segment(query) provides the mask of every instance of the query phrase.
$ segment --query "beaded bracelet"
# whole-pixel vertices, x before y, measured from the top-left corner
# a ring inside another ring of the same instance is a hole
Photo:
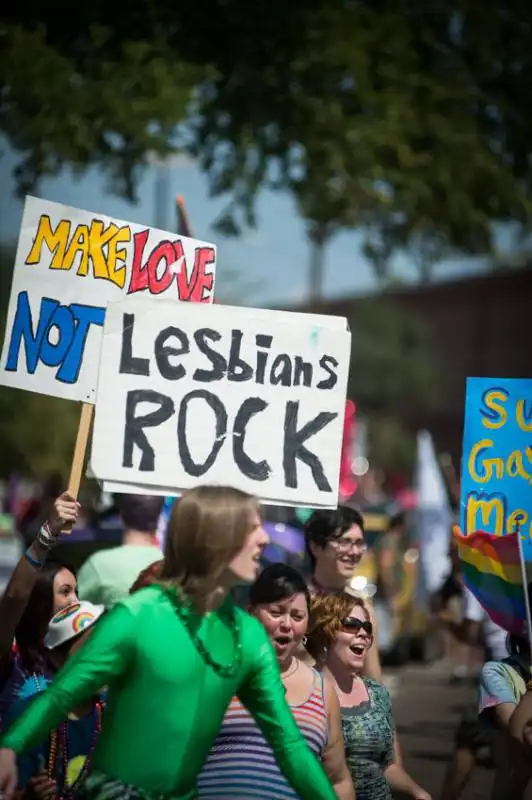
[[[38,534],[37,539],[38,544],[45,549],[50,550],[57,540],[58,536],[52,532],[48,524],[49,523],[44,523],[41,527]]]
[[[29,548],[25,551],[24,556],[26,560],[32,567],[36,568],[40,568],[43,566],[42,562],[34,558],[30,553]]]

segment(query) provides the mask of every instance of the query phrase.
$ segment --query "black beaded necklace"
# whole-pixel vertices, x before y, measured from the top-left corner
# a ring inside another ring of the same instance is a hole
[[[226,678],[234,677],[240,667],[242,658],[241,631],[239,615],[235,613],[234,605],[230,603],[227,614],[234,647],[233,658],[228,665],[218,663],[210,654],[196,631],[191,624],[191,617],[195,613],[189,600],[185,598],[179,590],[172,590],[166,589],[166,593],[172,602],[177,613],[198,652],[206,663],[220,676]]]

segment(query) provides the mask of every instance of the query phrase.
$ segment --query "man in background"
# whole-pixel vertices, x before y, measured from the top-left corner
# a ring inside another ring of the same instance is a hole
[[[80,599],[110,608],[119,600],[129,595],[130,588],[141,572],[154,562],[163,558],[157,542],[156,530],[164,498],[145,495],[124,495],[116,495],[116,503],[124,528],[121,546],[97,551],[85,562],[78,574],[78,592]]]

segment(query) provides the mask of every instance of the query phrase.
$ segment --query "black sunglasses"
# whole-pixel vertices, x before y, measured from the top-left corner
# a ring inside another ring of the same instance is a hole
[[[369,621],[360,620],[359,618],[347,617],[341,620],[341,625],[343,629],[353,631],[357,631],[364,630],[370,637],[373,636],[373,624]]]

